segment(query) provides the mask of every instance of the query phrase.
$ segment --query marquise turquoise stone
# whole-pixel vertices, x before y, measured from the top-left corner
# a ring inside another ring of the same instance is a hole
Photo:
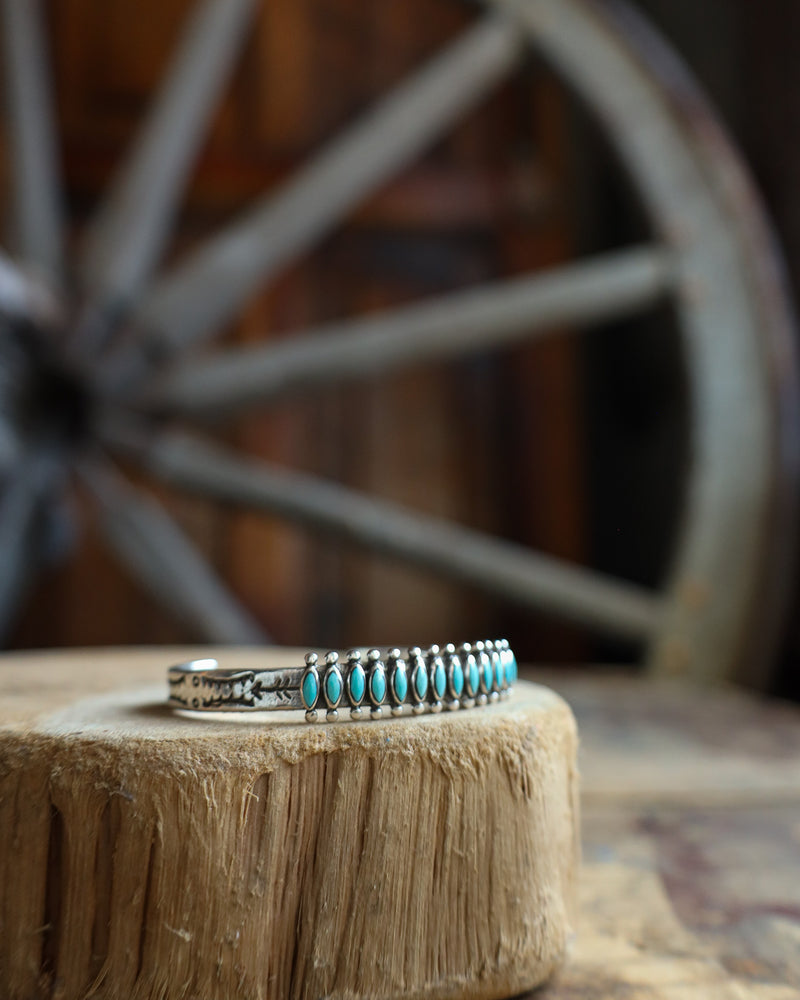
[[[451,689],[455,697],[460,697],[463,691],[464,685],[464,672],[460,660],[454,657],[451,667]]]
[[[507,656],[506,668],[505,668],[507,684],[512,685],[517,681],[518,673],[517,661],[513,653],[509,652]]]
[[[487,653],[482,656],[483,674],[483,684],[486,692],[491,692],[493,685],[493,672],[490,658]]]
[[[474,656],[469,656],[467,663],[467,690],[470,697],[474,697],[479,692],[480,678],[478,666]]]
[[[360,664],[356,664],[351,670],[349,676],[349,690],[351,699],[355,704],[359,704],[363,699],[366,688],[366,676],[364,668]]]
[[[419,665],[415,670],[412,676],[414,691],[418,700],[422,702],[426,695],[428,687],[428,679],[427,672],[424,665]]]
[[[331,706],[336,706],[341,698],[342,690],[342,680],[341,675],[338,670],[330,670],[325,677],[325,691],[326,699]]]
[[[373,670],[370,676],[370,694],[372,699],[375,704],[379,704],[384,701],[386,694],[386,679],[384,670],[381,668]]]
[[[392,684],[395,698],[398,703],[403,702],[407,696],[408,688],[408,681],[406,669],[403,664],[399,664],[394,668]]]
[[[319,689],[317,676],[312,671],[308,671],[303,679],[301,689],[302,699],[304,704],[307,709],[312,709],[318,697]]]
[[[446,672],[442,661],[440,660],[436,665],[433,675],[433,686],[436,697],[440,699],[444,697],[446,690]]]
[[[504,672],[503,657],[498,653],[493,654],[494,666],[494,676],[496,689],[498,690],[502,689],[504,680]]]

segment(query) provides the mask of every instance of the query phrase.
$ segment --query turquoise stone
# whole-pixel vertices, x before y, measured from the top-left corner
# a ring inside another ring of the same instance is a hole
[[[372,671],[369,682],[371,698],[374,704],[379,705],[384,701],[386,694],[386,679],[384,670],[380,667]]]
[[[437,699],[443,698],[446,691],[446,672],[442,661],[438,659],[433,674],[433,688]]]
[[[342,691],[342,680],[340,672],[336,668],[328,671],[325,677],[325,693],[327,702],[331,707],[335,707],[338,703],[341,697]]]
[[[475,657],[470,655],[467,661],[467,691],[470,697],[474,697],[479,692],[480,678],[478,666]]]
[[[490,657],[485,652],[482,656],[483,678],[483,687],[487,693],[491,691],[493,686],[493,672]]]
[[[393,691],[396,700],[399,704],[404,701],[407,695],[408,689],[408,682],[406,669],[403,664],[397,664],[393,671],[392,680]]]
[[[507,655],[507,659],[505,671],[507,683],[512,686],[516,681],[518,676],[517,662],[513,653],[509,651]]]
[[[492,657],[494,664],[494,672],[495,686],[498,691],[503,688],[504,676],[503,658],[499,653],[495,652]]]
[[[363,699],[366,688],[366,676],[364,668],[360,664],[356,664],[352,668],[349,675],[349,691],[352,702],[357,706]]]
[[[460,660],[455,656],[451,662],[451,688],[453,695],[457,698],[461,696],[464,686],[464,672]]]
[[[427,672],[424,665],[421,664],[416,667],[412,676],[414,691],[419,702],[424,701],[428,688],[428,679]]]
[[[319,690],[318,679],[313,671],[309,671],[305,675],[302,682],[301,690],[302,700],[307,710],[313,708],[318,696]]]

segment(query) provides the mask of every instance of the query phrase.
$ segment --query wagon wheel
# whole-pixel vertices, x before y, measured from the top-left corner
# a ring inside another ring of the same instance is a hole
[[[771,653],[791,545],[789,511],[794,495],[794,388],[790,318],[759,209],[734,155],[680,65],[625,6],[598,0],[490,0],[464,34],[316,155],[308,166],[165,273],[156,272],[191,163],[255,7],[255,0],[202,0],[186,29],[172,68],[134,147],[89,226],[73,267],[66,264],[43,41],[35,3],[2,0],[13,197],[19,260],[0,260],[7,384],[2,446],[8,481],[0,510],[0,614],[7,629],[40,542],[42,521],[65,487],[64,469],[75,472],[100,512],[107,541],[135,576],[205,640],[224,642],[258,641],[262,633],[164,510],[125,479],[115,460],[132,461],[157,479],[198,494],[279,514],[608,633],[644,641],[652,670],[724,676],[740,661],[757,618],[760,662]],[[273,467],[175,427],[177,421],[230,415],[288,393],[550,334],[563,327],[590,326],[673,299],[691,388],[692,438],[683,516],[668,576],[657,593],[359,494],[331,482]],[[278,343],[191,353],[214,337],[259,290],[511,73],[531,45],[544,57],[606,129],[648,213],[654,242],[554,270],[440,297],[394,311],[310,330]]]

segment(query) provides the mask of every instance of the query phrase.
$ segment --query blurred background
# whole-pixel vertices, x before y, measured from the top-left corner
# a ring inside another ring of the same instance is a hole
[[[687,380],[674,315],[666,304],[582,336],[576,329],[534,343],[296,396],[224,425],[222,440],[249,454],[317,474],[652,588],[664,578],[681,509],[688,444]],[[303,328],[562,263],[647,239],[648,224],[603,132],[549,68],[532,56],[481,104],[253,300],[224,336],[232,344],[288,337]],[[282,183],[359,112],[458,34],[476,16],[471,6],[448,0],[363,3],[352,0],[263,0],[198,162],[169,252],[172,257],[217,228],[264,191]],[[613,640],[351,547],[272,517],[253,514],[148,483],[260,623],[282,644],[338,646],[436,641],[507,633],[522,659],[552,663],[636,661],[642,651],[635,642]],[[795,289],[800,281],[800,63],[797,58],[800,8],[786,0],[709,0],[702,4],[639,0],[635,5],[669,41],[702,83],[748,163],[774,223]],[[61,0],[46,7],[70,230],[80,232],[137,132],[175,47],[191,1]],[[70,557],[46,567],[32,584],[6,644],[15,647],[184,642],[196,638],[130,577],[102,542],[90,509],[77,499],[71,505]],[[777,670],[760,681],[785,694],[800,694],[796,667],[800,634],[792,617],[782,634]]]

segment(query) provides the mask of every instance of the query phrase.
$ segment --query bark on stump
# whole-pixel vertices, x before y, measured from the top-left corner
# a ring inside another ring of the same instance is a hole
[[[576,731],[569,707],[548,689],[520,681],[511,699],[481,710],[376,722],[309,725],[296,715],[194,717],[174,714],[165,707],[164,667],[198,650],[102,651],[5,656],[0,665],[0,993],[9,1000],[48,998],[251,1000],[299,998],[496,998],[514,995],[543,980],[561,963],[570,932],[572,897],[578,857]],[[210,651],[228,667],[299,661],[292,651]]]

